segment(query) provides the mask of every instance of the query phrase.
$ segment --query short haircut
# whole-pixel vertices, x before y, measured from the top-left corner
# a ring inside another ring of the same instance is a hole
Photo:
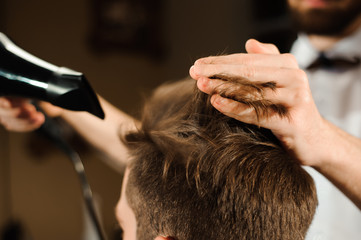
[[[145,104],[140,130],[127,134],[124,140],[129,147],[132,158],[131,168],[126,193],[128,201],[135,214],[137,222],[137,240],[152,240],[159,235],[169,236],[179,240],[197,239],[206,240],[214,239],[245,240],[275,239],[292,240],[304,239],[317,205],[316,190],[312,179],[296,160],[290,157],[270,131],[256,126],[246,124],[225,116],[212,107],[207,95],[198,91],[193,80],[185,80],[160,86]]]

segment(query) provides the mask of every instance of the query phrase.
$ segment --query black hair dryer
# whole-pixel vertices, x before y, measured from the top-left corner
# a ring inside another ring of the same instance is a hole
[[[65,109],[77,111],[86,111],[104,120],[104,114],[97,97],[83,74],[64,67],[58,67],[42,60],[28,53],[17,46],[11,41],[4,34],[0,32],[0,96],[18,96],[45,101]]]

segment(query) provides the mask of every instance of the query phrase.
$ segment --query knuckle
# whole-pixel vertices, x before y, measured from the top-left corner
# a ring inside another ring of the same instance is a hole
[[[313,100],[312,96],[310,92],[303,88],[298,88],[300,89],[296,89],[293,99],[294,99],[294,102],[298,103],[302,103],[307,104],[311,103]]]
[[[297,90],[294,94],[294,99],[297,101],[308,101],[308,95],[307,91],[306,91],[302,89],[297,89]]]
[[[247,54],[241,53],[236,55],[236,60],[238,65],[249,66],[254,66],[256,61],[255,56],[252,54]]]
[[[194,64],[195,65],[199,65],[203,64],[204,60],[202,57],[201,59],[197,59]]]
[[[250,63],[252,59],[252,54],[239,53],[235,53],[237,54],[228,55],[234,58],[237,63],[241,64]]]
[[[308,86],[308,77],[306,73],[306,72],[301,69],[297,69],[295,70],[296,76],[296,80],[298,83],[299,84],[304,87]]]
[[[294,102],[296,105],[300,105],[307,106],[313,101],[313,99],[310,93],[306,91],[302,91],[302,90],[300,91],[296,91],[298,92],[294,94]]]
[[[274,44],[269,43],[268,45],[267,43],[267,45],[271,51],[276,53],[279,52],[279,51],[276,45]]]
[[[245,78],[250,79],[254,78],[254,77],[256,73],[256,68],[251,66],[248,66],[244,68],[243,75]]]
[[[204,58],[200,58],[195,61],[194,65],[200,65],[212,63],[211,62],[212,57],[202,57]]]
[[[286,54],[282,54],[282,55],[285,59],[287,63],[288,63],[293,67],[298,67],[298,63],[294,55],[293,55],[289,53],[284,53]]]

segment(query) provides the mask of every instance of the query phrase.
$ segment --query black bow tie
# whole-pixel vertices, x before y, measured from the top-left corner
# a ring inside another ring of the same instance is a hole
[[[334,58],[330,58],[326,57],[324,53],[320,53],[319,57],[305,69],[309,70],[313,70],[322,68],[325,69],[333,69],[344,70],[355,67],[359,65],[361,61],[359,57],[354,57],[349,59],[336,57]]]

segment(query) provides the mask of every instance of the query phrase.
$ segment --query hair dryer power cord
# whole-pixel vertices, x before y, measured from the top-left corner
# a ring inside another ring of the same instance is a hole
[[[46,116],[45,121],[41,128],[37,130],[44,134],[56,144],[58,148],[64,152],[70,159],[78,176],[81,185],[83,197],[86,205],[86,208],[88,212],[97,234],[99,236],[99,240],[106,240],[106,238],[99,221],[96,213],[93,201],[93,197],[91,189],[86,176],[84,166],[81,159],[79,155],[67,142],[64,138],[62,134],[61,127],[58,122]]]

